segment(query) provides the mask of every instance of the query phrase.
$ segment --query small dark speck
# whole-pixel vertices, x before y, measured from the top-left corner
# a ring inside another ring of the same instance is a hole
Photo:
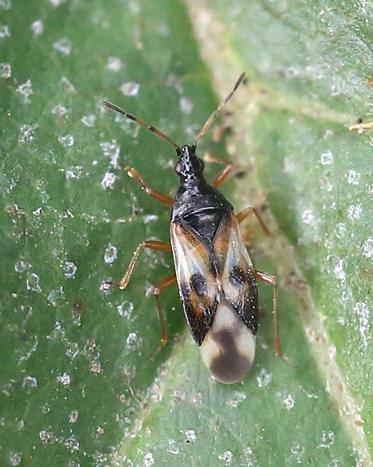
[[[207,286],[205,278],[200,274],[196,273],[194,274],[193,274],[190,280],[191,286],[198,296],[202,296],[206,294],[207,290]]]
[[[363,123],[363,119],[362,118],[358,118],[357,120],[357,124],[359,124]]]
[[[235,178],[240,179],[242,179],[246,174],[246,172],[244,171],[240,171],[235,174]]]
[[[244,283],[246,279],[246,275],[245,273],[239,266],[235,265],[232,269],[229,274],[229,279],[232,284],[240,284],[240,285]]]

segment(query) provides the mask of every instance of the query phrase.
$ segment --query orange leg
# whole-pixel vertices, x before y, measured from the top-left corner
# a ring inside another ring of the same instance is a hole
[[[174,201],[172,198],[167,195],[161,193],[149,187],[144,181],[136,169],[129,167],[125,167],[124,169],[130,177],[134,179],[140,186],[143,191],[148,195],[160,202],[165,204],[169,206],[173,205]]]
[[[223,184],[231,175],[237,168],[237,166],[236,165],[225,160],[214,156],[208,153],[204,156],[204,161],[210,163],[216,163],[225,165],[225,166],[221,172],[217,175],[211,183],[213,187],[217,188]]]
[[[277,279],[275,276],[255,270],[253,272],[256,279],[264,282],[273,286],[272,306],[273,324],[274,339],[273,346],[274,352],[276,356],[282,356],[280,341],[279,321],[278,304],[278,294]]]
[[[257,209],[253,207],[247,207],[238,213],[236,216],[238,223],[240,223],[248,217],[249,215],[254,214],[256,217],[263,231],[266,235],[271,235],[271,233],[265,224]]]
[[[165,345],[168,340],[168,334],[166,325],[164,317],[160,303],[159,297],[162,291],[169,286],[176,282],[176,278],[175,274],[171,274],[173,275],[168,276],[161,281],[159,285],[153,288],[152,294],[155,298],[158,312],[161,329],[161,345]]]
[[[144,241],[138,245],[138,247],[134,250],[133,255],[127,270],[124,275],[122,279],[119,281],[118,285],[121,290],[125,289],[127,286],[134,269],[136,263],[141,252],[145,248],[156,250],[167,251],[171,251],[171,246],[169,243],[152,240],[148,241]]]

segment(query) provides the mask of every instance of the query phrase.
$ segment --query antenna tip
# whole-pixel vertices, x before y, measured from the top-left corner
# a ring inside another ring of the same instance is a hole
[[[233,92],[235,92],[235,91],[244,80],[246,75],[246,71],[242,72],[237,81],[234,87]]]

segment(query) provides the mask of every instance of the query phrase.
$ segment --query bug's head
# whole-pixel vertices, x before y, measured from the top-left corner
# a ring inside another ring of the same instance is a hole
[[[185,145],[180,148],[178,154],[179,156],[179,160],[175,167],[176,174],[178,174],[183,185],[188,184],[203,177],[204,163],[201,159],[197,157],[196,152],[196,146]]]

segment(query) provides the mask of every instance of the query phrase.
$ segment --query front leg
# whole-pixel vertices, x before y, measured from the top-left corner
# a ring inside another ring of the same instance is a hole
[[[124,169],[130,177],[134,179],[140,186],[143,191],[154,199],[160,202],[169,206],[173,205],[174,200],[170,197],[153,189],[146,184],[136,169],[127,166]]]

